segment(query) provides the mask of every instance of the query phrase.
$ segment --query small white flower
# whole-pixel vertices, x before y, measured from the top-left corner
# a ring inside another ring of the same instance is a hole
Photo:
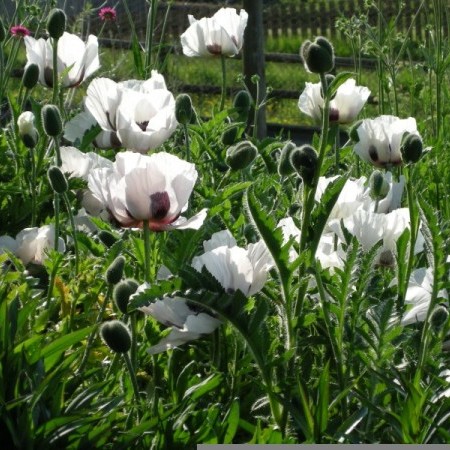
[[[181,42],[184,54],[189,57],[202,56],[211,56],[222,55],[232,57],[237,55],[241,50],[243,43],[243,38],[248,19],[248,15],[246,11],[241,9],[239,16],[235,8],[222,8],[210,18],[203,18],[197,21],[193,16],[188,15],[190,26],[181,36]]]
[[[383,115],[374,119],[367,119],[362,121],[357,130],[359,141],[354,147],[354,151],[365,161],[377,167],[384,168],[401,165],[402,164],[401,145],[402,137],[406,132],[420,136],[417,130],[416,120],[414,118],[400,119],[394,116]]]
[[[93,152],[84,153],[74,147],[67,146],[60,149],[62,162],[61,170],[66,173],[69,173],[70,178],[81,178],[87,181],[90,171],[97,168],[112,168],[113,163],[107,159]]]
[[[57,56],[57,65],[58,77],[64,73],[61,83],[63,87],[73,87],[77,86],[84,80],[94,73],[100,66],[98,54],[98,42],[97,37],[90,35],[86,44],[76,35],[65,32],[58,41]],[[39,80],[42,85],[49,87],[53,87],[53,47],[51,38],[46,40],[41,38],[37,40],[29,36],[25,36],[25,41],[28,64],[34,63],[38,65],[39,69]]]
[[[347,124],[353,122],[365,104],[370,95],[370,91],[367,87],[361,86],[356,86],[356,81],[353,79],[347,79],[337,90],[335,96],[330,102],[330,107],[329,118],[331,122],[342,124]],[[324,107],[324,101],[321,92],[321,83],[312,83],[306,82],[304,90],[300,96],[298,104],[299,109],[304,113],[315,120],[320,121],[322,117],[322,111]]]

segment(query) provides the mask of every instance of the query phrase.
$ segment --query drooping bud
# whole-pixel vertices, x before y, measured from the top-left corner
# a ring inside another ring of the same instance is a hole
[[[115,303],[117,307],[123,314],[127,314],[127,309],[130,298],[137,290],[139,286],[135,280],[131,279],[127,279],[119,282],[115,287],[113,293],[113,298]]]
[[[228,146],[233,145],[236,141],[238,134],[238,127],[236,126],[232,126],[228,128],[222,133],[221,137],[221,141],[223,145]]]
[[[131,347],[131,336],[129,331],[125,324],[118,320],[112,320],[107,322],[106,322],[101,326],[100,333],[103,340],[109,348],[113,351],[117,353],[124,353],[128,352]]]
[[[63,10],[55,8],[50,11],[47,22],[47,30],[50,36],[54,39],[59,39],[63,34],[65,30],[66,26],[66,16]]]
[[[380,199],[385,198],[389,191],[390,187],[383,174],[379,170],[375,170],[371,175],[369,181],[370,192],[370,196],[374,199]]]
[[[280,157],[278,163],[278,172],[281,177],[291,175],[294,171],[293,167],[290,160],[290,156],[293,150],[297,148],[295,144],[291,140],[284,145],[281,151]]]
[[[317,168],[318,160],[318,156],[316,150],[312,147],[308,145],[304,145],[300,147],[295,149],[291,152],[290,159],[292,165],[302,179],[304,184],[308,186],[312,186],[312,185]]]
[[[43,127],[46,134],[51,137],[56,137],[60,135],[63,131],[62,120],[58,107],[55,105],[50,104],[44,106],[41,111],[42,121]]]
[[[249,141],[242,141],[236,145],[228,148],[226,155],[225,161],[228,166],[233,170],[239,170],[247,168],[254,160],[258,153],[257,148]]]
[[[31,111],[26,111],[19,115],[17,123],[19,135],[27,148],[33,148],[36,146],[39,136],[37,131],[34,125],[34,115]]]
[[[187,94],[181,94],[177,96],[175,106],[175,115],[178,122],[183,125],[186,125],[190,123],[194,113],[191,97]]]
[[[422,155],[423,149],[423,144],[421,139],[418,135],[410,133],[406,133],[403,137],[401,148],[402,158],[405,163],[415,163],[419,161]]]
[[[116,284],[121,281],[123,274],[125,263],[125,258],[122,256],[117,256],[108,268],[105,275],[106,281],[110,284]]]
[[[248,117],[251,107],[251,99],[249,93],[245,90],[240,90],[235,96],[233,100],[233,108],[235,109],[237,117],[236,120],[240,122],[247,122]]]
[[[355,122],[349,130],[348,132],[350,140],[354,143],[358,143],[360,139],[357,131],[363,121],[361,120],[359,120]]]
[[[65,176],[59,167],[55,166],[52,166],[48,168],[47,174],[50,184],[55,193],[62,194],[68,191],[68,184]]]
[[[437,333],[443,328],[447,321],[449,316],[449,312],[447,308],[446,307],[442,305],[438,305],[434,310],[431,315],[430,321],[431,325],[432,328],[435,333]]]
[[[303,60],[307,70],[312,73],[324,74],[330,72],[334,66],[334,51],[332,45],[326,38],[320,36],[315,39],[315,42],[305,41],[302,45],[300,51],[300,55]]]
[[[38,65],[34,63],[29,63],[25,68],[24,73],[22,79],[22,85],[27,89],[31,89],[35,87],[38,82],[39,78],[39,67]]]
[[[98,236],[101,242],[108,247],[111,247],[116,241],[117,243],[117,238],[110,232],[106,230],[101,230],[98,234]]]

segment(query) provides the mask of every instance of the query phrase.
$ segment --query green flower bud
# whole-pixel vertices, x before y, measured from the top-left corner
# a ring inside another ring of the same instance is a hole
[[[309,72],[314,73],[323,74],[331,71],[334,66],[334,51],[330,42],[325,37],[317,37],[314,42],[308,41],[304,42],[300,50],[300,55],[304,62],[306,68]]]
[[[46,134],[51,137],[56,137],[60,135],[63,131],[62,120],[58,107],[55,105],[48,104],[50,105],[45,105],[42,109],[41,114],[43,127]]]
[[[251,109],[251,99],[249,93],[245,90],[240,90],[235,96],[233,102],[233,107],[235,110],[237,115],[236,120],[240,122],[247,122],[249,113]]]
[[[111,350],[117,353],[124,353],[128,352],[131,347],[131,335],[127,327],[121,321],[117,320],[113,320],[104,323],[101,327],[100,332],[102,339]]]
[[[39,78],[39,66],[34,63],[33,63],[26,65],[22,79],[22,85],[27,89],[31,89],[35,87],[38,82]]]
[[[418,135],[410,133],[406,133],[403,137],[401,147],[401,151],[404,162],[409,163],[415,163],[419,161],[422,155],[423,149],[423,144],[421,139]]]
[[[0,17],[0,43],[4,41],[6,37],[6,31],[2,21]]]
[[[20,136],[24,144],[28,148],[34,148],[38,141],[39,136],[37,131],[34,125],[34,114],[29,111],[24,111],[18,118],[17,124],[19,136]]]
[[[194,114],[194,110],[192,104],[191,97],[187,94],[179,94],[176,99],[175,110],[175,114],[177,121],[181,124],[186,125],[190,123],[192,118]]]
[[[247,168],[254,160],[258,153],[257,148],[249,141],[242,141],[236,145],[228,148],[226,155],[225,161],[228,166],[233,170],[239,170]]]
[[[371,175],[369,180],[370,194],[373,199],[380,199],[385,198],[389,191],[389,184],[386,180],[383,174],[379,170],[375,170]]]
[[[308,145],[304,145],[300,147],[295,149],[291,152],[290,159],[292,165],[302,179],[304,184],[308,186],[312,186],[312,185],[317,168],[318,160],[318,156],[316,150],[312,147]]]
[[[358,120],[353,124],[349,130],[349,137],[353,143],[358,143],[360,139],[357,131],[359,127],[362,123],[362,120]]]
[[[63,34],[65,30],[66,26],[66,16],[63,10],[55,8],[50,11],[47,22],[47,29],[50,36],[54,39],[59,39]]]
[[[235,142],[237,138],[238,134],[238,128],[237,126],[233,126],[228,128],[222,133],[221,137],[221,141],[223,145],[228,146],[233,145]]]
[[[438,305],[434,310],[431,315],[430,321],[431,325],[432,328],[435,333],[437,333],[443,328],[447,321],[449,316],[449,312],[447,308],[446,307],[442,305]]]
[[[68,184],[65,176],[59,167],[55,166],[52,166],[48,169],[47,174],[50,184],[55,193],[62,194],[68,191]]]
[[[127,279],[119,282],[115,287],[113,293],[113,298],[115,303],[117,307],[123,314],[127,314],[127,309],[130,298],[137,290],[139,286],[135,280],[131,279]]]
[[[105,275],[106,281],[110,284],[116,284],[121,281],[123,274],[125,262],[125,258],[123,256],[119,256],[115,258],[115,259],[108,268]]]
[[[281,177],[291,175],[294,171],[293,167],[290,160],[290,156],[293,150],[297,148],[293,142],[289,141],[284,146],[281,151],[280,157],[278,163],[278,172]]]
[[[98,234],[98,236],[101,242],[108,247],[111,247],[116,241],[117,243],[117,238],[110,232],[105,230],[101,230]]]

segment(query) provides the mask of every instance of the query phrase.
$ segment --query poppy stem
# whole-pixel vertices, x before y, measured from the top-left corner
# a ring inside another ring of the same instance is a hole
[[[220,111],[223,111],[225,105],[226,85],[226,63],[225,56],[221,54],[221,58],[222,78],[222,85],[221,96]]]
[[[58,39],[53,39],[52,37],[53,58],[52,83],[53,92],[52,103],[56,104],[58,97],[58,54],[57,56],[58,48]]]
[[[143,227],[144,249],[144,282],[150,282],[151,266],[151,258],[150,237],[150,233],[149,224],[147,220],[143,220]]]

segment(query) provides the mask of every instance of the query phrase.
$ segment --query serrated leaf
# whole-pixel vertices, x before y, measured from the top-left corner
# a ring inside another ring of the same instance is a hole
[[[162,280],[157,283],[153,284],[143,291],[137,294],[134,294],[130,300],[128,308],[128,312],[130,313],[141,307],[146,306],[153,301],[157,299],[160,299],[166,296],[173,296],[175,292],[180,290],[183,286],[183,282],[181,278],[171,278],[168,280]]]

